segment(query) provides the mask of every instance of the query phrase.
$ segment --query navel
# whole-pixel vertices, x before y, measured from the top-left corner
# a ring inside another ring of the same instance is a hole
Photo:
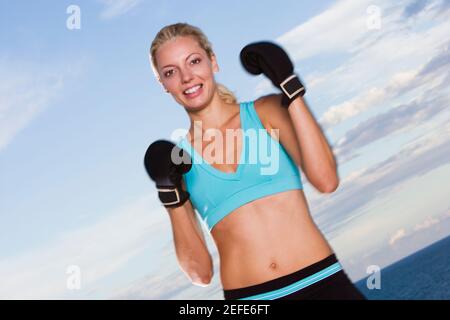
[[[276,263],[274,262],[272,262],[269,267],[271,267],[269,268],[273,270],[276,269],[278,267]]]

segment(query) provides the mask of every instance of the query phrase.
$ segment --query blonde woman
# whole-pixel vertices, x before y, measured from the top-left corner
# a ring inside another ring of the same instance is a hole
[[[303,190],[300,167],[312,185],[322,193],[331,193],[339,186],[334,157],[324,136],[302,97],[305,91],[286,53],[277,45],[265,41],[245,46],[240,55],[243,67],[252,74],[265,74],[283,93],[260,97],[254,101],[238,102],[232,92],[215,81],[215,73],[219,72],[219,64],[209,41],[200,29],[185,23],[178,23],[161,28],[151,45],[150,54],[153,71],[164,89],[186,111],[191,123],[188,134],[175,145],[167,141],[157,141],[148,148],[145,158],[146,171],[156,183],[160,200],[167,209],[171,222],[177,258],[180,266],[194,284],[208,285],[213,275],[213,264],[195,210],[207,226],[217,247],[220,258],[220,277],[225,299],[365,299],[348,278],[331,247],[312,219]],[[271,155],[277,155],[277,170],[264,174],[261,159],[253,162],[256,143],[261,148],[271,148]],[[230,131],[237,134],[232,142],[226,139],[221,143],[216,143]],[[251,130],[258,133],[248,138],[246,132]],[[215,140],[207,135],[212,131],[216,133]],[[236,161],[223,161],[230,158]]]

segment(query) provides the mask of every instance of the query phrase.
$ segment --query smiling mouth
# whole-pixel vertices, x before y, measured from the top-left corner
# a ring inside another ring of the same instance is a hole
[[[193,95],[199,91],[203,86],[203,84],[198,84],[200,85],[196,85],[184,91],[183,90],[183,94],[189,96],[189,95]]]

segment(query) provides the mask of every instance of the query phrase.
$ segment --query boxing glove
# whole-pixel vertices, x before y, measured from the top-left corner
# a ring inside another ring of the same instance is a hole
[[[294,72],[294,68],[292,63],[286,52],[279,46],[273,43],[264,41],[249,44],[242,49],[240,53],[240,61],[246,71],[255,75],[263,74],[270,79],[274,86],[278,87],[283,91],[282,104],[284,107],[288,107],[293,100],[299,96],[303,96],[305,92],[305,88],[298,77]]]
[[[150,145],[145,153],[144,162],[145,169],[150,177],[156,184],[159,199],[166,208],[175,208],[184,204],[189,198],[190,194],[181,187],[182,175],[188,172],[192,166],[191,159],[188,153],[171,142],[164,140],[157,140]]]

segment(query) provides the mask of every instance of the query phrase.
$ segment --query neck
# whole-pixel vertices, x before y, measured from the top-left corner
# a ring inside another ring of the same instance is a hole
[[[201,126],[202,132],[211,128],[219,129],[225,126],[229,119],[233,117],[239,109],[239,104],[228,104],[223,101],[216,93],[210,103],[204,107],[198,110],[194,111],[188,111],[189,116],[191,124],[189,131],[192,133],[195,126],[198,130]]]

